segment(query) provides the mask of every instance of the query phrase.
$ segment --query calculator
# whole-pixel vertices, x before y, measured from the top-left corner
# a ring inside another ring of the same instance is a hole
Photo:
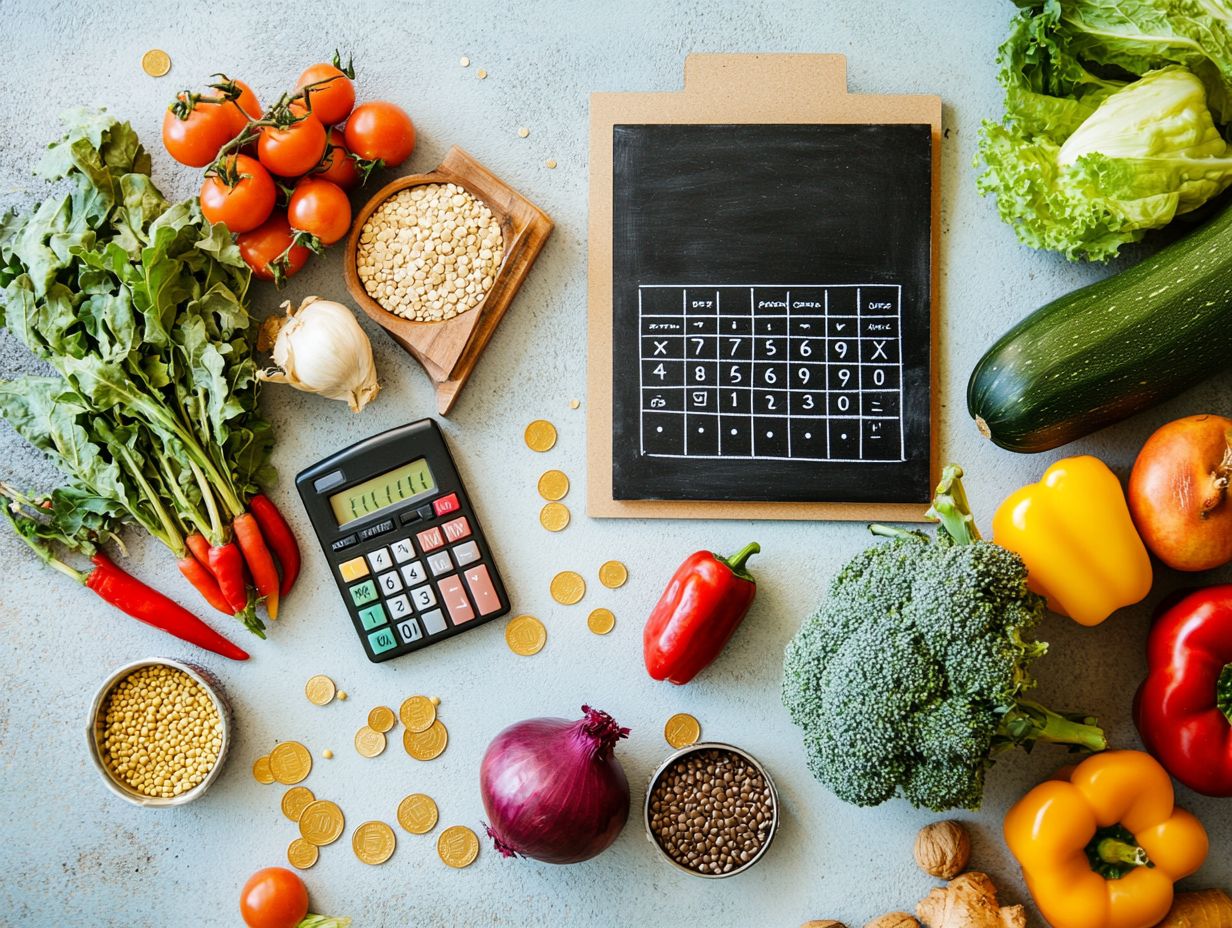
[[[425,418],[378,434],[336,453],[299,473],[295,483],[351,618],[370,661],[381,662],[414,651],[507,614],[511,606],[476,514],[436,421]]]

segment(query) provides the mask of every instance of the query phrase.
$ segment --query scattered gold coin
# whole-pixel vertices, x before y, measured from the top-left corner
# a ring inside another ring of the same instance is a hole
[[[556,428],[547,420],[539,419],[531,422],[525,429],[524,438],[525,442],[530,449],[539,452],[546,452],[554,446],[557,438]]]
[[[334,681],[326,675],[315,675],[308,680],[305,686],[305,694],[308,700],[315,705],[322,706],[326,705],[333,700],[336,692]]]
[[[696,718],[686,713],[678,713],[669,718],[664,727],[664,735],[667,742],[674,748],[678,749],[694,744],[699,740],[701,733],[700,724]]]
[[[143,54],[141,61],[142,68],[149,76],[157,78],[164,76],[168,73],[171,67],[171,60],[168,54],[160,49],[151,49]]]
[[[355,748],[360,755],[370,758],[380,755],[386,748],[386,739],[385,734],[366,725],[357,730],[354,740]]]
[[[450,867],[460,869],[469,866],[478,857],[479,841],[475,833],[467,826],[455,825],[444,830],[438,838],[437,851],[443,862]]]
[[[557,162],[553,159],[546,159],[545,166],[549,169],[555,169],[557,166]],[[579,404],[575,399],[570,404],[571,408],[577,409]]]
[[[281,809],[285,817],[294,822],[298,822],[305,808],[316,800],[311,790],[305,787],[298,786],[286,791],[281,801]]]
[[[588,627],[594,634],[601,635],[606,635],[614,628],[615,622],[615,616],[611,611],[605,608],[596,608],[588,615]]]
[[[404,700],[400,707],[399,715],[403,725],[410,732],[417,733],[427,730],[436,719],[436,708],[431,699],[421,695],[417,695]]]
[[[345,820],[341,809],[334,802],[327,800],[316,800],[308,805],[302,812],[299,822],[301,837],[307,842],[317,847],[329,845],[338,839],[344,830]]]
[[[459,62],[460,66],[464,68],[469,67],[470,63],[469,57],[464,56],[461,57]]]
[[[297,838],[288,846],[287,857],[289,863],[296,868],[302,870],[311,868],[317,862],[319,855],[318,847],[301,838]]]
[[[569,404],[570,408],[577,410],[580,406],[580,401],[576,399],[572,399]],[[553,168],[557,165],[553,160],[548,163],[548,168]]]
[[[298,742],[288,741],[277,745],[269,755],[270,770],[276,780],[285,785],[294,785],[304,780],[311,771],[312,757],[308,749]]]
[[[405,749],[410,756],[421,761],[428,761],[440,756],[446,748],[448,741],[448,730],[438,718],[426,731],[418,733],[405,731],[403,736]]]
[[[510,620],[507,624],[505,630],[505,636],[508,647],[515,653],[524,656],[530,656],[538,653],[545,645],[547,636],[546,629],[542,622],[530,615],[519,615]]]
[[[397,810],[397,818],[400,825],[407,831],[413,834],[421,835],[430,832],[435,826],[438,820],[438,807],[432,798],[422,793],[416,793],[406,796],[400,803]]]
[[[552,532],[558,532],[566,528],[570,520],[570,511],[564,504],[557,502],[548,502],[543,507],[540,514],[540,520],[543,527]]]
[[[520,138],[527,138],[530,133],[529,129],[526,127],[519,127],[517,133]]]
[[[477,73],[477,79],[483,80],[488,76],[488,72],[484,69],[480,69]]]
[[[348,692],[341,690],[337,692],[337,698],[341,701],[346,701],[348,697]]]
[[[573,571],[564,571],[557,574],[550,583],[550,591],[554,600],[563,605],[573,605],[580,601],[585,593],[585,581],[581,575]]]
[[[379,706],[372,709],[368,716],[368,727],[380,733],[387,733],[393,728],[396,722],[396,717],[392,709],[384,706]]]
[[[393,854],[396,844],[396,837],[390,826],[380,821],[368,821],[357,827],[353,833],[352,842],[353,851],[359,860],[368,865],[379,865],[388,860]]]
[[[602,585],[610,589],[616,589],[624,585],[628,578],[628,570],[622,562],[613,560],[604,563],[599,570],[599,578]]]
[[[253,777],[260,783],[268,785],[274,783],[274,777],[270,767],[270,757],[267,755],[258,758],[254,763],[252,769]]]
[[[538,483],[538,492],[545,500],[556,501],[563,499],[568,493],[570,484],[567,475],[559,470],[547,470],[540,476]]]
[[[331,759],[335,756],[331,749],[326,749],[322,751],[322,757],[325,759]]]

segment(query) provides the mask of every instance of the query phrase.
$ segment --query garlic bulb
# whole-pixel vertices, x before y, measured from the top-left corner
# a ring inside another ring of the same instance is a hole
[[[347,401],[352,411],[358,412],[379,393],[371,343],[350,309],[339,303],[308,296],[295,311],[288,300],[281,305],[287,315],[268,317],[262,324],[258,339],[258,350],[270,350],[275,367],[257,372],[259,380],[287,384],[299,390]]]

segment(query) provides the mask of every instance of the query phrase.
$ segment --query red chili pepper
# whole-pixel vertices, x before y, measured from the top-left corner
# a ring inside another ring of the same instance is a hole
[[[106,601],[134,618],[167,632],[178,638],[233,660],[247,660],[249,655],[226,639],[181,606],[124,571],[108,559],[101,551],[90,558],[95,566],[84,579],[85,585]]]
[[[747,613],[756,593],[756,582],[745,566],[749,557],[761,550],[754,541],[733,557],[725,559],[706,551],[698,551],[685,560],[674,574],[646,623],[643,639],[645,664],[651,677],[683,686],[718,656]]]
[[[1166,601],[1156,616],[1147,644],[1148,675],[1135,697],[1135,720],[1145,746],[1176,779],[1198,792],[1213,796],[1232,796],[1232,584],[1199,589],[1178,600]]]
[[[281,570],[280,594],[284,596],[288,594],[295,582],[300,571],[300,553],[295,536],[290,526],[272,501],[263,494],[257,494],[250,499],[249,507],[251,514],[255,517],[265,541],[277,559]]]
[[[262,536],[258,522],[251,513],[246,512],[235,517],[232,524],[235,539],[241,550],[259,595],[265,598],[266,609],[271,619],[277,619],[279,602],[279,577],[273,558]]]
[[[202,564],[190,550],[185,556],[179,559],[178,566],[181,572],[198,591],[209,604],[223,613],[232,614],[232,609],[220,589],[217,582],[207,566]]]
[[[208,551],[208,565],[218,582],[221,592],[231,606],[232,613],[240,612],[248,607],[248,595],[243,556],[234,541],[219,545],[212,545]]]

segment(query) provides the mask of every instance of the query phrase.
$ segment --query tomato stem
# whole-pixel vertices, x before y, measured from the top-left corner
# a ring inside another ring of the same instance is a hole
[[[1216,686],[1216,706],[1232,725],[1232,663],[1225,665],[1218,679]]]

